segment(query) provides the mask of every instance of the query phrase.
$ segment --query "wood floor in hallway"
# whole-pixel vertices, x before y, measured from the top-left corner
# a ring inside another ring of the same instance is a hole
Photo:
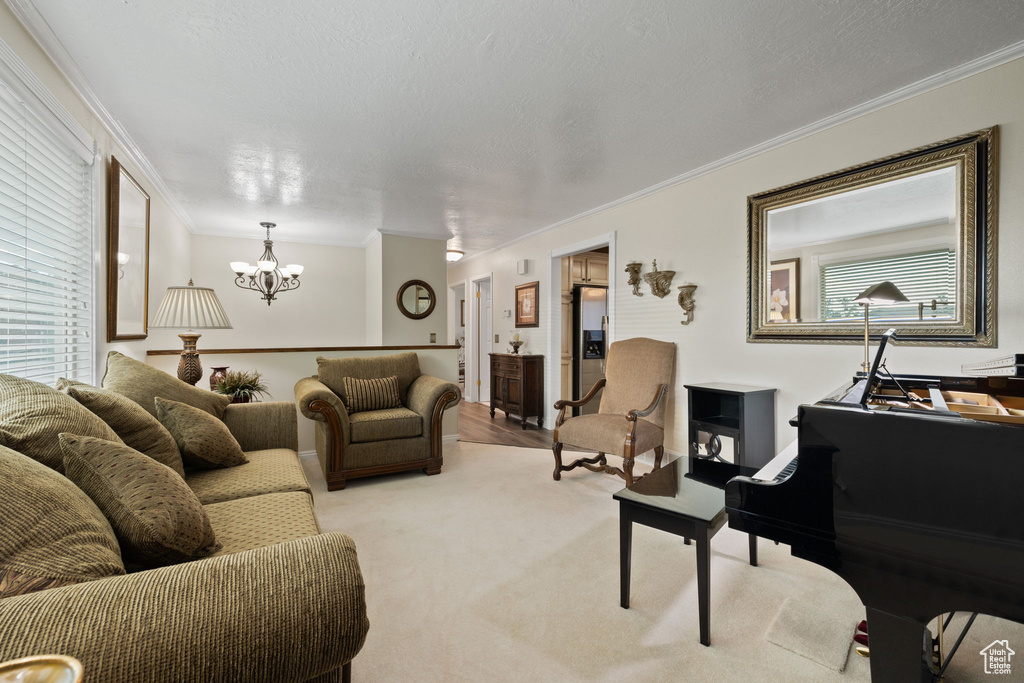
[[[520,421],[517,417],[507,418],[499,409],[492,420],[489,411],[489,405],[485,403],[470,403],[463,401],[459,404],[459,423],[460,441],[534,448],[551,449],[554,431],[546,429],[539,429],[534,421],[528,421],[526,430],[522,429]],[[565,450],[576,450],[566,446]]]

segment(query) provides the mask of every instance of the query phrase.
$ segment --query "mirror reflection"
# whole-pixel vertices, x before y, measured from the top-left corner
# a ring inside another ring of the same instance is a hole
[[[112,156],[110,183],[110,221],[108,239],[108,341],[124,339],[141,339],[147,337],[148,248],[150,197]]]
[[[425,318],[432,312],[436,302],[433,289],[426,282],[419,280],[411,280],[402,285],[398,294],[398,303],[400,311],[408,317],[415,319]]]
[[[856,342],[863,339],[866,322],[872,336],[896,326],[902,343],[992,347],[995,343],[995,279],[998,170],[997,127],[956,137],[748,197],[748,277],[747,340],[757,342],[780,341]],[[883,283],[899,296],[865,297],[864,292]]]
[[[767,211],[767,245],[769,264],[765,294],[765,320],[770,324],[801,322],[862,322],[864,309],[853,300],[868,287],[883,281],[892,281],[910,300],[905,303],[870,307],[870,320],[882,322],[954,320],[956,312],[957,248],[960,232],[957,167],[953,165],[786,206]]]

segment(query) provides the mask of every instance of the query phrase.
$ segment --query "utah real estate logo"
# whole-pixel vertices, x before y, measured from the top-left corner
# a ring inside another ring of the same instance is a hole
[[[996,640],[979,652],[984,659],[984,674],[1011,674],[1011,666],[1010,661],[1015,652],[1009,648],[1008,640]]]

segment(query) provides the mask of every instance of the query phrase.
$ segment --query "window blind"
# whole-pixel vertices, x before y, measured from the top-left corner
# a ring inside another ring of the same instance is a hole
[[[93,369],[92,308],[92,187],[90,166],[65,138],[57,134],[9,87],[0,80],[0,372],[17,375],[51,385],[60,377],[92,382]]]
[[[828,321],[855,321],[863,319],[863,308],[858,304],[853,303],[853,299],[870,286],[885,281],[892,281],[904,294],[910,302],[890,306],[872,305],[870,311],[871,319],[902,320],[919,320],[919,303],[924,303],[924,309],[920,314],[926,320],[953,319],[955,314],[956,273],[955,252],[946,248],[922,253],[822,266],[820,279],[823,320]],[[932,309],[933,299],[936,307]]]

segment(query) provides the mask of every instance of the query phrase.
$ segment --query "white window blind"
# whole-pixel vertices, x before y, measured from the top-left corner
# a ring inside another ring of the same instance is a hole
[[[93,370],[92,307],[92,187],[90,166],[69,143],[66,135],[57,134],[9,87],[0,80],[0,372],[17,375],[52,385],[59,376],[91,382]]]
[[[936,319],[951,320],[955,315],[956,273],[955,252],[948,248],[922,253],[822,266],[820,279],[823,320],[828,321],[858,321],[863,319],[863,308],[852,300],[869,287],[884,281],[892,281],[910,301],[890,306],[872,305],[870,309],[871,319],[898,320]]]

